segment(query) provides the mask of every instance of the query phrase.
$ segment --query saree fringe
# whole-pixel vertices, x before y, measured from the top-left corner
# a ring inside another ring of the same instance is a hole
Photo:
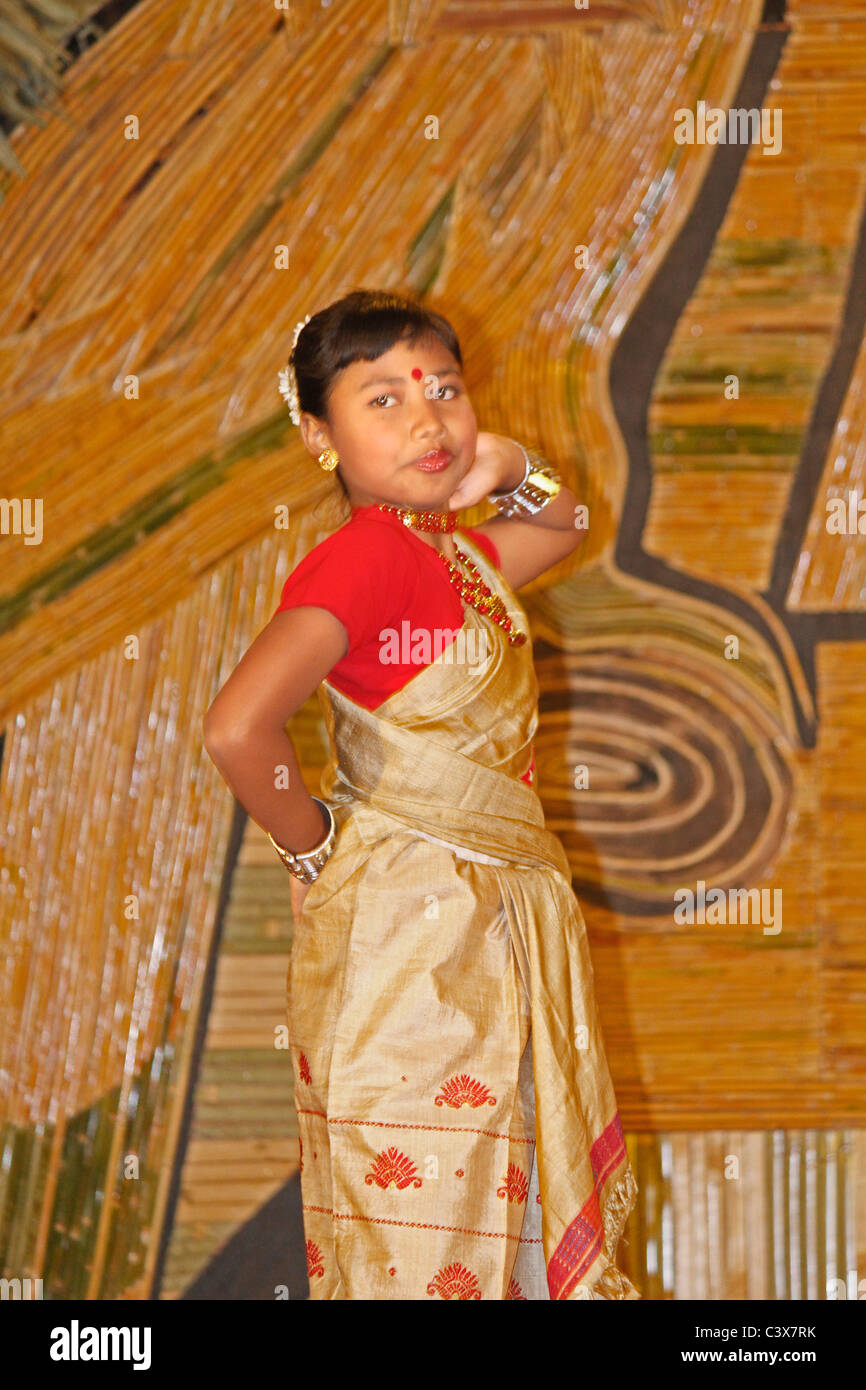
[[[603,1251],[606,1258],[601,1275],[589,1289],[590,1298],[608,1300],[629,1300],[640,1299],[641,1295],[630,1281],[614,1262],[624,1227],[638,1197],[638,1186],[630,1168],[615,1185],[603,1203],[604,1238]]]

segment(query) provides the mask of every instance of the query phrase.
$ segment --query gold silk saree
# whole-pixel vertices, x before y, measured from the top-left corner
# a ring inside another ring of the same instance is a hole
[[[465,638],[477,628],[478,646],[449,647],[371,712],[325,681],[318,687],[332,750],[320,784],[338,825],[336,848],[305,898],[293,938],[287,981],[289,1028],[299,1125],[302,1199],[310,1294],[312,1299],[635,1299],[641,1296],[615,1262],[617,1244],[636,1195],[597,1016],[586,930],[561,842],[545,828],[541,800],[522,778],[539,718],[531,641],[514,647],[498,627],[464,604]],[[529,633],[526,615],[513,591],[479,546],[461,532],[460,543],[504,602],[516,627]]]

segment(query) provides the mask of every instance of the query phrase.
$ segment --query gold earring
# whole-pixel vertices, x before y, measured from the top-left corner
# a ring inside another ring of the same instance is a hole
[[[318,458],[318,462],[323,469],[327,471],[333,470],[337,465],[339,461],[339,457],[333,449],[329,447],[320,452]]]

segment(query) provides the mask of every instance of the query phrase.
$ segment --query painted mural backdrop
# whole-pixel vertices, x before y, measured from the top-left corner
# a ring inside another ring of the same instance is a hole
[[[533,5],[487,0],[335,0],[335,4],[141,0],[72,54],[39,123],[22,109],[20,60],[0,45],[0,112],[21,123],[0,146],[0,491],[4,502],[0,602],[3,997],[0,1260],[7,1278],[40,1278],[52,1299],[306,1295],[291,1064],[280,1039],[292,925],[286,874],[258,827],[243,820],[201,745],[201,714],[276,605],[285,576],[327,529],[328,479],[305,454],[276,388],[296,321],[357,285],[404,288],[440,306],[458,326],[478,421],[541,448],[586,504],[586,534],[575,556],[525,590],[542,693],[538,775],[548,821],[566,845],[590,933],[605,1040],[642,1199],[627,1229],[622,1265],[647,1298],[854,1297],[866,1233],[864,845],[866,586],[864,406],[866,3],[759,4],[751,0]],[[290,727],[312,790],[326,750],[315,699]]]

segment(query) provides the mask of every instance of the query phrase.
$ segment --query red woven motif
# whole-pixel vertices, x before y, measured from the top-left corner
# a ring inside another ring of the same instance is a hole
[[[476,1108],[486,1103],[495,1106],[497,1102],[496,1097],[490,1094],[489,1089],[467,1074],[461,1074],[451,1078],[440,1086],[442,1094],[435,1097],[435,1105],[440,1106],[446,1104],[454,1108],[469,1106]]]
[[[312,1079],[308,1061],[304,1053],[300,1052],[298,1060],[299,1072],[302,1081],[307,1085],[311,1084]]]
[[[524,1202],[528,1195],[528,1180],[516,1163],[510,1162],[508,1166],[507,1174],[503,1184],[497,1190],[497,1195],[501,1198],[507,1197],[510,1202]]]
[[[458,1261],[438,1270],[427,1288],[428,1295],[438,1294],[444,1299],[481,1300],[480,1286],[476,1277],[466,1266]]]
[[[320,1277],[324,1276],[324,1266],[322,1260],[321,1251],[314,1241],[306,1240],[306,1253],[308,1277],[311,1278],[315,1276]]]
[[[365,1175],[365,1183],[369,1185],[375,1182],[383,1189],[394,1186],[402,1190],[410,1185],[420,1189],[423,1180],[416,1176],[417,1169],[415,1164],[394,1146],[380,1152],[372,1164],[371,1172]]]
[[[519,1283],[512,1277],[510,1281],[508,1290],[506,1294],[506,1301],[510,1300],[517,1301],[528,1301],[522,1292]]]
[[[533,785],[535,764],[535,754],[534,745],[530,745],[532,754],[531,760],[527,768],[520,776],[520,780],[522,780],[531,786]]]

